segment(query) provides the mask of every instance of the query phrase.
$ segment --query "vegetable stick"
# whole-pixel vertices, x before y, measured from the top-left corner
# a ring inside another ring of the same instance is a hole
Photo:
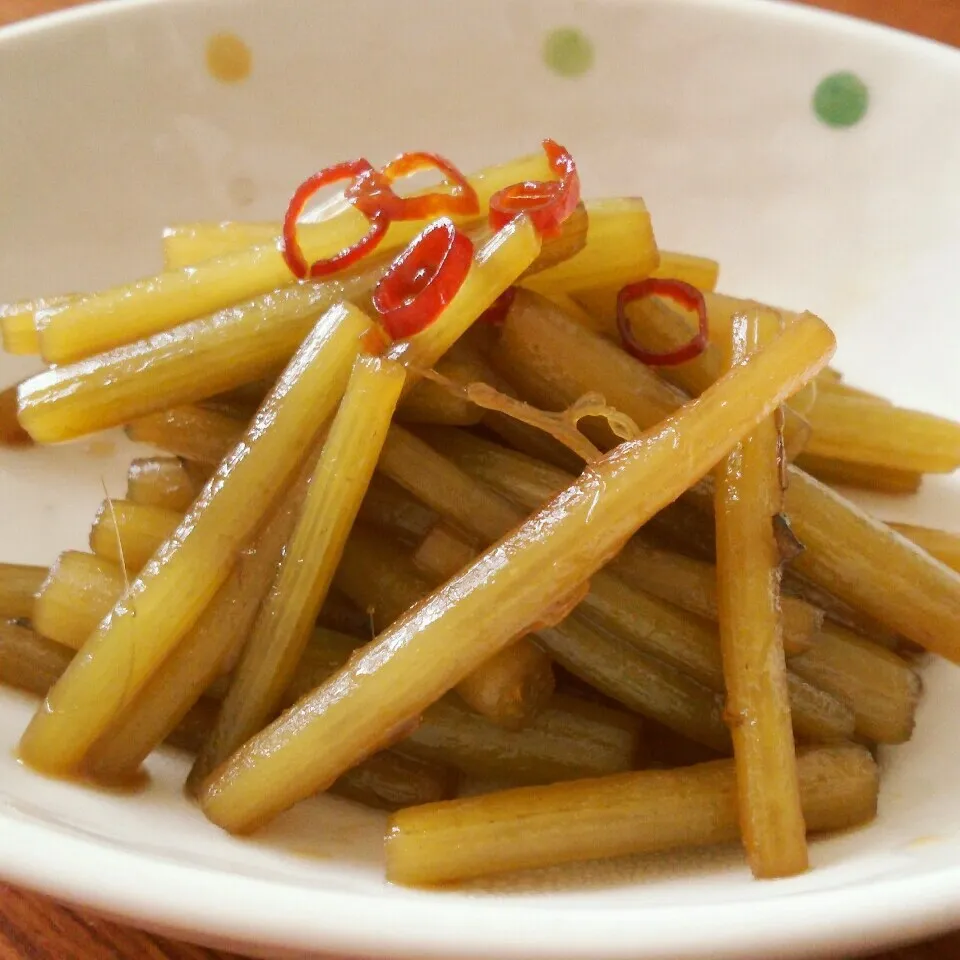
[[[285,549],[278,573],[261,609],[235,669],[229,689],[212,730],[190,773],[192,780],[197,783],[275,716],[311,633],[378,458],[405,379],[405,370],[399,364],[360,354],[354,366],[313,475],[295,528]]]
[[[218,676],[232,669],[248,637],[262,601],[272,583],[300,511],[310,476],[323,447],[319,440],[314,443],[296,477],[248,547],[242,550],[228,578],[194,626],[146,683],[133,703],[120,713],[91,750],[85,763],[94,776],[112,780],[129,776],[149,754],[172,731]]]
[[[13,386],[0,391],[0,447],[20,447],[32,445],[32,439],[19,423],[17,411],[17,386]]]
[[[797,674],[846,703],[853,709],[856,720],[856,731],[861,737],[880,743],[904,743],[912,736],[916,709],[921,693],[921,679],[906,662],[894,653],[880,647],[835,624],[826,624],[814,648],[791,662],[791,667]]]
[[[418,575],[410,558],[375,532],[355,527],[345,548],[334,582],[358,606],[369,611],[374,629],[378,633],[386,629],[429,593],[432,580]],[[471,707],[491,721],[512,729],[519,729],[529,722],[548,701],[554,690],[554,678],[548,657],[524,639],[492,655],[457,683],[456,690]],[[447,575],[440,573],[435,580],[445,580]]]
[[[408,885],[434,885],[488,874],[626,854],[648,853],[731,842],[738,838],[736,775],[732,761],[720,760],[672,771],[646,771],[537,788],[522,788],[470,799],[460,799],[397,812],[391,819],[387,835],[387,879]],[[803,812],[810,833],[848,828],[871,821],[877,812],[878,770],[869,752],[859,746],[849,745],[804,750],[797,760]]]
[[[141,339],[296,282],[275,241],[103,291],[55,308],[41,311],[37,315],[41,352],[46,361],[59,364],[70,363]],[[368,228],[365,218],[349,206],[340,215],[316,224],[304,224],[299,236],[307,262],[330,256],[353,244]],[[523,157],[503,165],[482,170],[470,179],[483,211],[495,191],[523,179],[554,179],[544,156]],[[427,220],[391,223],[377,253],[387,254],[405,247],[427,224]]]
[[[494,368],[518,388],[524,398],[547,410],[565,409],[602,383],[604,399],[617,409],[628,413],[642,429],[663,420],[683,404],[685,396],[660,378],[657,373],[636,361],[620,349],[582,330],[545,299],[524,291],[518,290],[489,358]],[[587,434],[597,442],[610,446],[617,441],[605,424]],[[598,378],[594,352],[604,354],[615,376]],[[559,329],[565,336],[555,335]],[[629,409],[625,401],[629,394]]]
[[[655,278],[680,280],[696,287],[702,291],[711,291],[715,288],[719,274],[719,264],[711,259],[684,253],[660,250],[660,263],[649,275]],[[590,329],[599,334],[611,336],[615,335],[615,321],[617,310],[617,297],[624,284],[644,279],[641,275],[627,277],[617,284],[577,290],[574,296],[587,312],[587,318],[577,317]]]
[[[514,783],[542,784],[634,769],[640,742],[639,720],[624,712],[557,694],[529,725],[520,730],[510,730],[488,722],[467,710],[453,698],[445,697],[425,710],[422,724],[396,749],[434,762],[453,765],[466,775],[479,778],[509,777]]]
[[[122,595],[125,588],[124,574],[118,565],[106,559],[82,552],[66,551],[59,556],[40,587],[34,603],[31,619],[34,629],[45,637],[74,649],[79,650]]]
[[[358,513],[358,520],[369,526],[378,526],[391,531],[396,537],[410,544],[419,543],[438,522],[438,515],[382,474],[374,474]]]
[[[734,749],[740,829],[750,868],[757,878],[785,877],[804,872],[809,865],[794,743],[791,694],[788,685],[781,621],[780,580],[781,559],[774,523],[783,510],[781,434],[776,418],[772,417],[758,425],[715,470],[715,487],[717,599],[726,701]],[[734,321],[730,345],[723,351],[724,365],[734,369],[766,341],[756,317],[744,316]]]
[[[397,415],[399,420],[406,423],[420,423],[465,426],[475,425],[481,419],[482,411],[470,401],[453,393],[441,384],[430,380],[421,380],[411,391],[399,409]]]
[[[647,208],[641,198],[618,198],[587,203],[589,223],[586,244],[581,251],[563,262],[532,277],[524,277],[523,284],[534,290],[566,293],[603,285],[619,285],[648,276],[660,260]]]
[[[358,760],[394,738],[424,709],[484,660],[499,651],[591,576],[641,524],[710,470],[750,430],[823,366],[836,346],[833,335],[822,322],[809,315],[786,329],[775,341],[647,436],[619,446],[559,497],[385,631],[336,676],[252,740],[208,780],[200,796],[201,807],[214,822],[234,832],[251,831],[303,797],[329,783]]]
[[[875,402],[869,399],[854,398],[827,393],[819,397],[808,416],[812,430],[806,449],[812,455],[912,472],[949,473],[960,467],[960,424],[945,418]]]
[[[628,588],[615,577],[598,576],[593,577],[591,590],[578,609],[593,622],[638,647],[642,652],[671,664],[714,691],[722,693],[725,687],[720,649],[715,628],[645,594]],[[795,731],[798,736],[810,742],[831,742],[848,738],[854,731],[854,716],[845,704],[792,673],[788,673],[787,681]]]
[[[955,571],[960,572],[960,533],[939,530],[911,524],[891,523],[890,527],[916,544],[928,553]]]
[[[369,320],[359,311],[344,304],[329,311],[305,341],[235,450],[227,457],[179,527],[85,644],[83,657],[74,661],[35,715],[20,741],[21,758],[40,771],[65,774],[78,769],[87,751],[136,696],[202,614],[229,575],[239,550],[245,545],[303,457],[304,451],[342,394],[360,337],[369,329]],[[119,674],[128,677],[122,688],[111,681]]]
[[[395,425],[387,436],[378,466],[380,471],[439,514],[470,535],[489,543],[498,539],[524,519],[522,511],[488,488],[474,480],[413,433]]]
[[[35,321],[36,314],[43,310],[64,305],[74,298],[70,296],[59,296],[4,304],[0,304],[0,332],[3,348],[7,353],[18,355],[34,355],[40,353],[40,344]]]
[[[35,598],[48,574],[47,568],[28,565],[0,563],[0,620],[15,619],[30,619],[33,614]]]
[[[894,631],[950,659],[960,659],[960,577],[916,551],[908,542],[831,490],[792,467],[785,501],[794,532],[806,548],[791,567]],[[607,400],[642,426],[650,407],[645,397],[637,397],[635,363],[621,351],[571,324],[556,322],[538,331],[535,373],[527,379],[531,396],[538,390],[548,391],[555,404],[582,394],[572,375],[589,369],[591,384],[602,383]],[[530,330],[517,324],[517,317],[541,318],[546,311],[510,311],[495,355],[498,361],[505,350],[521,352]],[[576,336],[566,337],[572,327]],[[790,330],[800,319],[785,328]]]
[[[41,636],[31,629],[0,621],[0,683],[43,697],[49,688],[59,677],[68,666],[74,653],[72,649]]]
[[[796,466],[826,484],[868,490],[895,495],[916,493],[921,487],[923,476],[921,472],[884,467],[873,464],[865,464],[812,454],[808,447],[793,460]]]
[[[162,246],[165,272],[195,266],[200,263],[230,253],[237,253],[276,242],[280,239],[281,224],[270,222],[224,221],[220,222],[199,221],[177,224],[164,228],[162,236]]]
[[[218,394],[266,375],[293,354],[321,312],[342,301],[365,300],[386,267],[381,262],[343,280],[317,284],[297,284],[153,337],[81,362],[45,372],[26,381],[19,390],[20,420],[33,438],[47,443],[65,440]],[[541,247],[539,236],[526,216],[517,217],[478,248],[466,279],[438,320],[416,336],[391,346],[390,356],[403,361],[411,371],[432,367],[483,311],[538,257]]]
[[[692,396],[698,395],[719,376],[722,369],[721,352],[725,331],[729,331],[732,318],[750,315],[771,337],[784,323],[781,313],[751,301],[742,301],[743,311],[733,310],[724,324],[709,326],[711,341],[697,357],[682,364],[657,367],[660,375]],[[635,334],[645,348],[655,352],[670,352],[689,342],[696,331],[695,321],[663,298],[651,297],[632,304],[630,308]],[[811,406],[815,397],[816,384],[812,381],[794,396],[785,410],[783,432],[788,456],[792,457],[805,448],[810,434],[809,425],[799,412]]]
[[[668,726],[720,751],[729,750],[729,737],[720,715],[719,702],[713,693],[661,661],[645,657],[632,645],[608,633],[600,631],[574,613],[557,625],[539,629],[535,638],[558,663],[596,689],[639,713],[656,718]],[[474,550],[442,527],[437,527],[422,544],[415,558],[420,565],[440,578],[448,578],[451,571],[467,564],[474,556]]]
[[[453,795],[454,785],[448,768],[389,751],[373,756],[346,773],[331,788],[331,792],[375,808],[391,810],[415,804],[437,801]],[[75,652],[24,628],[0,623],[0,683],[43,697],[67,668]],[[216,709],[208,700],[200,700],[170,733],[165,742],[168,746],[194,753],[208,731]]]
[[[196,484],[180,458],[172,457],[135,458],[128,469],[126,499],[133,503],[184,512],[194,501],[203,487]]]
[[[445,457],[466,473],[529,510],[537,509],[575,478],[560,470],[462,431],[435,429],[422,434],[433,447],[443,450]],[[607,568],[625,583],[706,619],[717,620],[716,570],[713,565],[650,545],[638,536],[628,542]],[[781,601],[785,647],[789,655],[803,652],[809,648],[823,621],[823,612],[804,601],[785,596]]]
[[[97,513],[90,535],[90,547],[94,554],[126,568],[129,573],[139,573],[153,555],[159,545],[166,541],[182,520],[184,512],[107,498],[102,504]]]
[[[448,768],[400,754],[394,751],[380,751],[344,773],[331,787],[330,792],[369,807],[391,811],[426,802],[423,798],[432,795],[438,800],[452,795],[456,789],[456,778]]]
[[[797,572],[816,583],[823,584],[840,599],[925,648],[956,662],[960,661],[960,575],[935,560],[901,536],[813,478],[791,467],[785,502],[793,530],[806,549],[790,564]]]
[[[131,422],[126,428],[127,436],[133,441],[148,444],[193,462],[209,465],[219,464],[244,433],[245,424],[225,414],[195,406],[183,406],[152,414]]]
[[[679,279],[696,287],[702,291],[711,291],[715,289],[719,278],[720,264],[715,260],[701,256],[681,252],[661,251],[660,264],[652,275],[658,278]]]
[[[714,627],[640,590],[634,590],[606,571],[598,571],[592,578],[589,591],[584,591],[577,608],[584,616],[638,646],[644,652],[674,665],[711,689],[721,692],[725,689],[718,636]],[[473,480],[416,437],[395,426],[385,446],[380,467],[448,519],[484,543],[494,541],[522,521],[523,514],[482,484]],[[849,709],[795,677],[790,678],[790,695],[795,708],[798,734],[815,741],[841,740],[853,732],[853,718]],[[440,572],[446,578],[458,568],[452,566]],[[615,573],[616,561],[609,568]]]

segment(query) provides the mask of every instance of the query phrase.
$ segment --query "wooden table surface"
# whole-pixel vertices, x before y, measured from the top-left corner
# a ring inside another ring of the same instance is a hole
[[[101,920],[82,911],[60,906],[45,898],[0,885],[0,960],[230,960],[235,956],[164,939]],[[960,0],[801,0],[812,5],[863,17],[960,46]],[[953,960],[960,957],[960,933],[878,956],[873,960]],[[0,0],[0,25],[53,10],[80,5],[88,0]]]

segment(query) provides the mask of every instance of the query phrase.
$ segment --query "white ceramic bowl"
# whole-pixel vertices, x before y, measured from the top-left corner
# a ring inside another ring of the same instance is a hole
[[[640,192],[648,199],[662,244],[721,259],[724,289],[820,312],[840,335],[839,363],[851,380],[917,406],[958,414],[956,265],[960,259],[960,54],[916,39],[768,0],[486,0],[479,2],[356,0],[119,0],[7,29],[0,40],[0,298],[97,287],[156,269],[160,228],[183,218],[277,218],[293,185],[319,165],[360,154],[379,161],[402,149],[437,149],[467,167],[530,150],[547,134],[572,148],[590,193]],[[34,704],[12,693],[0,694],[0,874],[15,882],[157,929],[239,949],[302,957],[309,952],[387,957],[500,958],[782,958],[873,947],[947,927],[960,907],[960,739],[955,735],[960,673],[940,664],[926,672],[927,692],[913,743],[885,754],[880,816],[870,828],[813,845],[814,870],[792,881],[753,883],[737,853],[591,865],[459,892],[425,893],[389,888],[382,879],[380,817],[331,799],[304,804],[256,840],[235,841],[210,826],[180,795],[183,764],[171,755],[152,759],[153,784],[144,795],[125,799],[39,778],[16,764],[11,752]],[[47,563],[63,548],[81,548],[103,485],[120,494],[129,447],[111,440],[0,458],[1,559]],[[860,123],[841,129],[818,121],[810,102],[820,79],[841,70],[857,74],[869,90],[869,109]],[[960,527],[960,485],[943,479],[909,504],[875,504],[889,513]],[[222,31],[239,35],[253,53],[250,78],[229,84],[211,78],[204,59],[208,38]],[[554,57],[544,57],[548,34],[565,26],[580,31]],[[29,367],[3,357],[0,372],[8,383]]]

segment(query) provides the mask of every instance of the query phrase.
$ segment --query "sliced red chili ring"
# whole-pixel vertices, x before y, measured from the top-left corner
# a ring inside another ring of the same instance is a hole
[[[441,218],[426,228],[393,263],[375,288],[372,301],[389,336],[395,340],[412,336],[431,324],[460,289],[469,271],[473,257],[473,242],[447,218]]]
[[[352,265],[376,247],[382,239],[391,219],[383,209],[371,207],[361,211],[370,223],[370,230],[355,243],[332,257],[307,263],[298,239],[298,220],[307,202],[323,187],[345,179],[356,180],[374,168],[364,158],[332,165],[311,176],[298,187],[290,201],[284,218],[281,253],[291,272],[299,279],[323,277]]]
[[[624,286],[619,292],[617,300],[617,326],[624,349],[637,359],[646,364],[656,366],[673,366],[694,359],[704,351],[708,343],[708,321],[706,305],[702,293],[692,285],[676,279],[651,278]],[[671,300],[683,308],[697,314],[698,320],[698,331],[688,343],[674,350],[660,353],[648,351],[642,348],[635,338],[626,308],[629,303],[654,296],[664,297]]]
[[[382,209],[392,220],[401,221],[428,219],[439,216],[469,216],[479,213],[479,197],[465,175],[451,162],[438,154],[426,152],[408,152],[396,157],[381,170],[365,172],[347,192],[347,198],[366,215]],[[436,169],[442,174],[444,182],[449,188],[449,192],[434,192],[408,197],[399,197],[392,187],[396,180],[426,169]]]
[[[489,225],[498,230],[521,213],[527,214],[540,234],[547,237],[553,237],[559,234],[563,224],[580,202],[580,181],[573,158],[566,149],[551,139],[545,139],[542,144],[551,167],[560,179],[556,181],[528,181],[514,184],[499,191],[490,199]]]

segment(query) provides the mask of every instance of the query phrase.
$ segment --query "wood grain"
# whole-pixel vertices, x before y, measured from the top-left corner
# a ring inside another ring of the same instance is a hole
[[[212,951],[146,934],[131,928],[103,921],[87,913],[58,905],[45,898],[0,885],[0,960],[236,960],[235,955]],[[802,0],[812,5],[866,18],[960,46],[960,0]],[[960,938],[958,934],[880,955],[874,960],[953,960],[960,957]],[[0,25],[53,10],[79,5],[87,0],[0,0]]]

